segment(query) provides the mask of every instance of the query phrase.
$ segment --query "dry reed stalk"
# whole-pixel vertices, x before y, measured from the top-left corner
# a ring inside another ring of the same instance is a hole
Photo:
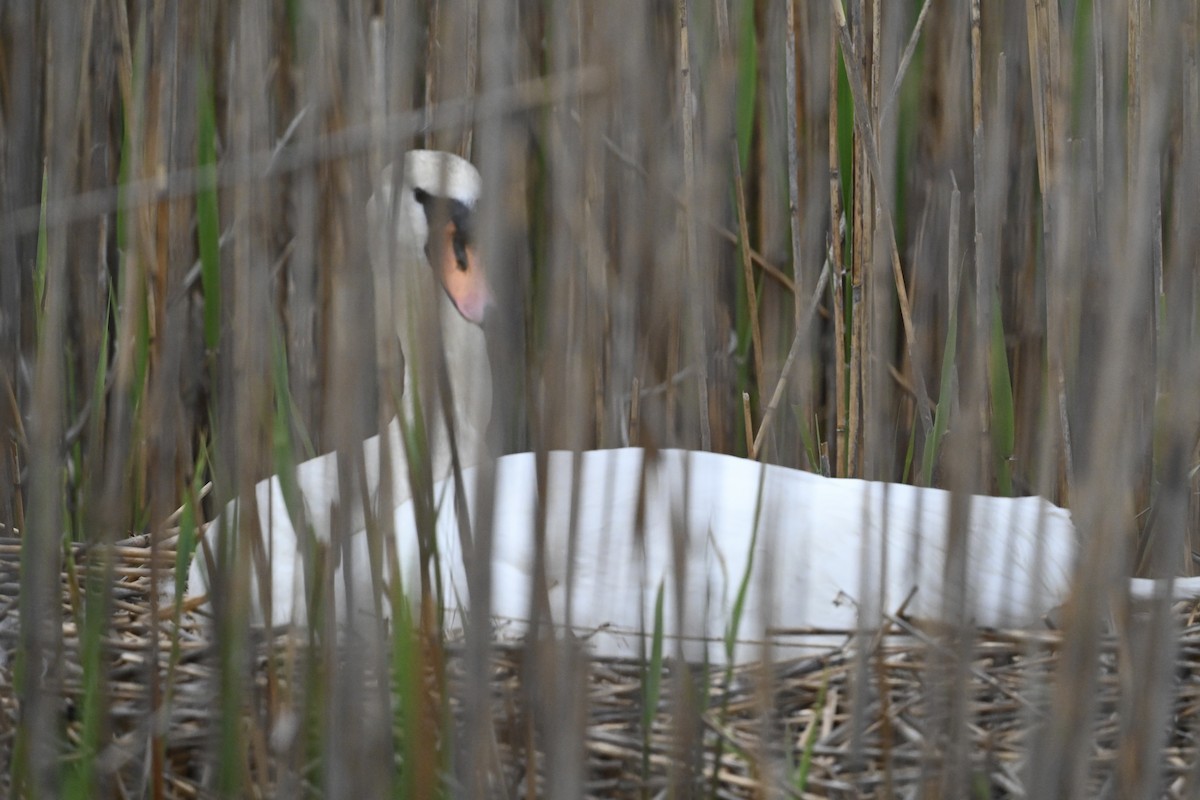
[[[924,0],[910,33],[909,38],[899,62],[891,88],[882,106],[879,117],[880,121],[880,126],[886,129],[890,127],[890,118],[903,83],[916,50],[932,0]]]
[[[679,87],[683,169],[684,177],[683,184],[685,203],[681,223],[684,230],[684,270],[694,291],[703,284],[698,268],[699,248],[693,216],[689,209],[695,201],[698,185],[696,177],[696,146],[694,128],[696,113],[694,98],[695,86],[690,54],[690,23],[689,0],[678,0],[677,10],[679,21]],[[684,320],[691,323],[688,330],[692,343],[687,356],[697,371],[697,390],[698,416],[701,450],[712,450],[712,437],[710,417],[706,336],[700,308],[693,302],[684,305]]]
[[[1060,247],[1050,220],[1064,212],[1066,199],[1060,186],[1059,173],[1061,119],[1055,102],[1062,77],[1059,70],[1057,6],[1036,0],[1027,0],[1026,15],[1034,128],[1045,239],[1052,245]],[[1065,338],[1060,321],[1067,317],[1050,307],[1048,311],[1047,330],[1060,334],[1048,336],[1048,357],[1051,379],[1057,385],[1055,389],[1058,411],[1061,458],[1059,462],[1058,495],[1070,497],[1073,462],[1069,416],[1067,411],[1066,356],[1061,348]],[[1105,127],[1102,118],[1105,96],[1103,70],[1096,67],[1096,141],[1098,190],[1103,190],[1104,182]],[[1098,65],[1104,59],[1101,32],[1104,14],[1094,16],[1093,29],[1096,35],[1094,50]]]
[[[789,0],[786,4],[785,39],[785,80],[786,138],[788,178],[788,204],[791,239],[793,275],[798,288],[804,286],[801,276],[801,233],[799,176],[800,172],[799,149],[796,65],[796,26],[795,3]],[[803,310],[803,299],[801,290],[793,294],[793,325],[799,331]]]
[[[844,243],[841,224],[833,224],[828,238],[833,268],[832,292],[834,354],[833,358],[834,378],[833,396],[836,410],[834,416],[837,461],[835,475],[840,477],[849,476],[851,435],[849,418],[853,413],[847,385],[845,315],[846,271],[844,261]],[[839,221],[843,219],[837,100],[838,96],[838,59],[837,32],[830,26],[829,58],[828,73],[830,104],[828,127],[828,153],[830,220]]]
[[[997,285],[996,240],[997,228],[994,224],[998,208],[992,187],[1000,178],[989,170],[990,139],[985,139],[983,108],[983,59],[980,2],[973,0],[970,7],[972,162],[976,200],[973,222],[976,261],[975,334],[968,339],[974,346],[970,360],[973,366],[968,385],[984,385],[995,379],[986,344],[988,333],[991,329],[993,288]],[[978,411],[980,485],[990,486],[992,475],[992,448],[986,438],[989,414],[987,406],[981,405]],[[986,369],[986,377],[976,377],[981,369]]]

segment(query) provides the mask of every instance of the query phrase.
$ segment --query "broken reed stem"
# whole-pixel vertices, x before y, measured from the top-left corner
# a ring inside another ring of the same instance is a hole
[[[913,57],[923,29],[925,20],[931,4],[931,0],[924,0],[905,49],[901,58],[891,88],[880,113],[880,125],[883,129],[887,128],[891,112]]]
[[[794,334],[786,359],[757,433],[753,441],[753,451],[756,455],[762,451],[763,442],[783,395],[786,384],[807,329],[815,315],[830,272],[830,260],[826,258],[817,285],[809,304],[808,308]]]

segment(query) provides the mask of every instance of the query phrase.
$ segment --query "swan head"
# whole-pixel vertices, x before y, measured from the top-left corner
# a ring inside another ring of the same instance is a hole
[[[386,167],[367,206],[371,240],[370,250],[375,282],[377,335],[384,354],[397,344],[403,360],[406,403],[411,403],[418,397],[426,413],[438,414],[437,381],[419,378],[432,375],[434,343],[441,344],[453,397],[453,420],[459,432],[459,450],[464,464],[474,464],[483,448],[491,407],[491,374],[486,337],[481,324],[492,301],[483,259],[476,250],[475,209],[481,194],[481,178],[475,167],[464,159],[445,152],[418,150],[406,153],[402,164]],[[437,442],[445,433],[443,423],[432,423],[431,451],[438,455],[449,451]],[[385,363],[397,363],[385,355]]]
[[[411,264],[421,262],[427,264],[456,311],[466,321],[480,325],[492,301],[483,261],[476,250],[474,214],[481,188],[481,176],[471,163],[453,154],[438,151],[414,150],[405,154],[402,175],[399,183],[400,203],[394,207],[392,194],[396,184],[392,166],[385,168],[377,195],[371,199],[370,212],[373,227],[385,232],[390,228],[394,237],[392,253]]]

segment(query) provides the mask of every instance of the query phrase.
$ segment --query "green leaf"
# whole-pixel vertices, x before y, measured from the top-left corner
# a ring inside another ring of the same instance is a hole
[[[932,483],[933,473],[942,442],[947,430],[953,402],[957,392],[957,374],[955,366],[957,343],[957,299],[952,297],[950,305],[949,329],[942,359],[940,382],[940,394],[935,413],[933,428],[926,440],[923,450],[922,477],[922,485],[929,487]]]
[[[792,775],[792,785],[797,795],[805,793],[818,733],[820,727],[815,720],[809,728],[803,744],[800,761]],[[829,673],[825,671],[817,697],[811,708],[820,709],[824,707],[829,680]]]
[[[739,160],[744,175],[749,168],[749,159],[755,122],[756,100],[756,92],[758,80],[758,50],[755,26],[754,3],[742,4],[738,47],[735,128]]]
[[[989,359],[989,377],[991,401],[991,427],[993,448],[999,492],[1003,496],[1011,496],[1013,492],[1012,479],[1012,459],[1015,443],[1015,417],[1014,404],[999,297],[994,292],[992,300],[992,317]]]
[[[754,557],[760,525],[766,465],[761,463],[752,532],[746,562],[745,570],[741,578],[731,618],[726,630],[725,639],[726,660],[731,666],[734,662],[734,652],[754,564]]]

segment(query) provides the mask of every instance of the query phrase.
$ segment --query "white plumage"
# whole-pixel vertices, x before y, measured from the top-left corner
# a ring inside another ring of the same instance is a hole
[[[491,373],[483,331],[478,325],[490,300],[484,263],[475,257],[473,242],[465,242],[464,264],[455,264],[453,234],[437,230],[430,236],[430,223],[455,226],[448,209],[424,204],[417,197],[446,200],[459,204],[466,213],[472,212],[482,189],[479,174],[471,163],[452,154],[420,150],[405,154],[404,173],[399,186],[400,203],[393,202],[394,168],[387,167],[367,208],[371,227],[372,261],[376,292],[376,315],[381,339],[394,334],[405,359],[405,413],[412,417],[414,400],[419,396],[427,419],[434,476],[449,474],[447,431],[436,394],[436,348],[442,348],[452,391],[455,433],[463,463],[474,464],[483,454],[485,432],[491,409]],[[397,488],[407,497],[407,480]],[[430,253],[438,263],[430,264]],[[457,282],[464,275],[470,280]]]
[[[797,655],[796,642],[812,647],[815,629],[853,631],[859,623],[872,628],[907,601],[907,613],[921,619],[944,619],[943,577],[950,493],[905,485],[832,478],[712,453],[667,450],[650,457],[642,449],[549,454],[545,551],[549,609],[556,625],[570,625],[599,655],[637,655],[643,646],[637,633],[652,630],[657,593],[663,587],[665,633],[681,637],[688,660],[725,661],[725,639],[743,578],[748,586],[733,658],[738,662],[759,657],[765,632],[776,628],[799,629],[794,636],[773,636],[777,658]],[[967,606],[952,600],[968,621],[987,626],[1034,625],[1066,596],[1076,540],[1069,512],[1039,498],[970,497]],[[520,633],[530,616],[537,489],[533,453],[501,457],[496,463],[492,610],[503,632]],[[437,535],[448,608],[470,606],[453,504],[453,480],[442,484]],[[411,503],[396,509],[396,536],[402,564],[417,564],[416,532]],[[473,519],[478,520],[474,469],[463,475]],[[645,468],[644,518],[639,528],[637,511]],[[577,469],[579,490],[572,519],[572,487]],[[686,564],[682,586],[676,583],[676,563]],[[825,643],[839,645],[845,638],[826,638]]]

